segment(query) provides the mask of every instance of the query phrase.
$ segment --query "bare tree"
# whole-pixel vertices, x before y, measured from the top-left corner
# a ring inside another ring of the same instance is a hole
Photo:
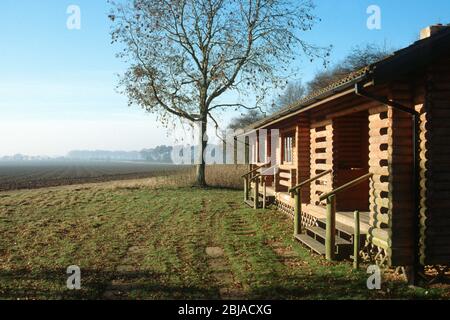
[[[291,64],[302,52],[311,58],[326,58],[329,49],[310,45],[301,38],[301,33],[311,29],[316,19],[312,13],[314,7],[311,0],[142,0],[118,1],[110,0],[112,6],[110,18],[113,22],[112,41],[123,45],[123,50],[117,55],[129,64],[129,68],[123,75],[120,83],[131,104],[136,104],[151,112],[158,114],[163,124],[168,125],[174,116],[192,123],[199,123],[199,147],[202,155],[206,145],[205,137],[209,118],[216,125],[215,111],[244,108],[249,109],[260,107],[268,91],[275,87],[283,86],[291,70]],[[240,102],[225,102],[219,98],[227,91],[234,91],[256,103],[250,106]],[[197,168],[197,184],[205,187],[205,162],[203,156]]]
[[[281,109],[290,105],[298,101],[306,95],[306,89],[304,85],[303,85],[301,81],[295,82],[289,82],[289,83],[283,92],[279,95],[274,103],[271,111],[274,112],[281,110]]]
[[[242,114],[238,117],[233,118],[230,122],[228,126],[228,128],[235,130],[242,129],[256,122],[257,121],[261,120],[265,117],[265,113],[262,113],[257,110],[250,110],[243,114]]]
[[[380,60],[390,55],[394,50],[383,46],[379,46],[375,44],[367,44],[364,46],[358,46],[352,49],[350,53],[341,61],[329,69],[318,73],[314,77],[307,85],[308,93],[311,93],[317,90],[319,90],[343,78],[352,72],[362,68]]]

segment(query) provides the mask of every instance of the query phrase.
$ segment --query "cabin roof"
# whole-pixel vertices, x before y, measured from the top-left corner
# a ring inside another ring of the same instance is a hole
[[[323,88],[312,93],[298,101],[265,118],[250,125],[247,129],[256,129],[275,123],[292,115],[300,113],[307,109],[314,104],[328,98],[332,98],[338,94],[355,86],[356,83],[362,82],[366,83],[372,81],[376,85],[388,82],[393,80],[397,77],[413,70],[417,71],[429,64],[433,56],[450,51],[450,24],[447,27],[427,38],[415,42],[411,45],[397,51],[383,59],[351,73],[345,77]]]

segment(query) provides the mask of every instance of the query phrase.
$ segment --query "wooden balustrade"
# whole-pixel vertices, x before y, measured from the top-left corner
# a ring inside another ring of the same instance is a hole
[[[249,195],[251,183],[252,179],[253,180],[259,175],[258,171],[263,168],[270,164],[268,163],[261,165],[254,168],[240,177],[243,178],[244,184],[244,202],[245,202],[249,200]],[[257,205],[257,198],[255,198],[255,202]]]
[[[320,196],[320,201],[326,200],[326,238],[325,245],[326,259],[330,261],[334,261],[336,226],[335,228],[336,220],[336,196],[337,194],[357,185],[372,177],[373,175],[372,173],[368,173],[333,190],[327,193]],[[354,246],[358,246],[357,248],[354,247],[354,265],[357,266],[358,264],[359,247],[359,236],[360,232],[359,221],[359,211],[357,215],[355,212],[355,227]],[[358,222],[356,222],[356,214],[357,216]]]
[[[288,190],[289,192],[290,193],[294,195],[294,203],[295,201],[294,208],[294,237],[300,234],[301,234],[302,222],[301,213],[302,215],[302,209],[301,204],[302,206],[301,193],[301,188],[306,185],[311,183],[332,172],[332,170],[328,170],[324,172],[303,182],[295,186],[293,186]]]

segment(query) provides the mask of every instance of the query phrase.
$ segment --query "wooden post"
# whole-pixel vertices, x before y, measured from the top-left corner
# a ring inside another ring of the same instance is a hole
[[[353,262],[353,268],[358,270],[359,266],[359,255],[360,235],[360,212],[355,210],[354,215],[354,228],[355,226],[354,235],[354,240],[353,238],[354,243]]]
[[[266,177],[264,176],[260,179],[262,179],[263,191],[263,201],[262,205],[263,209],[266,209]]]
[[[249,194],[248,187],[249,187],[248,182],[248,177],[247,175],[244,179],[244,201],[248,201]]]
[[[277,172],[275,172],[274,177],[274,191],[277,192],[279,191],[279,175],[278,177],[279,173]]]
[[[294,198],[295,202],[294,213],[294,237],[302,233],[301,228],[302,227],[301,222],[302,209],[301,206],[301,189],[297,189],[295,192]]]
[[[259,178],[258,176],[255,180],[254,198],[254,209],[258,209],[259,205]]]
[[[335,214],[336,206],[335,195],[331,195],[327,198],[326,223],[326,244],[325,242],[326,250],[326,259],[329,261],[333,261],[335,257],[335,238],[336,234],[335,229]]]

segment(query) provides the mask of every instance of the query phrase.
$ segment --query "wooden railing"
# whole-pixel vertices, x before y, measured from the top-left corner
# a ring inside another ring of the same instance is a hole
[[[289,189],[294,187],[297,183],[296,179],[297,177],[297,171],[295,168],[285,167],[279,166],[277,174],[274,175],[274,187],[276,192],[289,190]]]
[[[253,177],[249,179],[249,186],[251,186],[251,182],[254,181],[255,181],[254,194],[254,209],[258,209],[259,207],[259,182],[261,175],[262,174],[258,174]],[[264,200],[265,202],[265,199]]]
[[[275,165],[271,167],[262,169],[260,174],[261,178],[261,185],[263,189],[263,195],[262,208],[265,209],[266,209],[267,186],[267,178],[268,176],[272,176],[275,177],[278,172],[279,168],[278,164]]]
[[[319,179],[328,174],[332,173],[332,170],[327,170],[314,177],[311,178],[289,189],[289,193],[293,194],[295,203],[294,208],[294,237],[300,234],[302,225],[301,227],[302,221],[301,223],[302,217],[301,219],[302,210],[301,189],[302,187],[311,183]]]
[[[320,196],[320,201],[326,200],[326,238],[325,245],[326,259],[330,261],[334,260],[335,247],[336,225],[336,196],[337,194],[357,185],[371,178],[373,175],[372,173],[368,173],[333,190],[327,193]],[[359,212],[355,211],[355,216],[354,253],[354,264],[357,265],[358,264],[359,238],[360,231],[359,224]]]
[[[257,171],[266,166],[270,164],[268,163],[262,165],[258,166],[257,166],[250,171],[241,176],[244,180],[244,201],[248,201],[249,200],[249,196],[250,182],[258,175],[257,172]],[[255,203],[257,202],[256,200]]]

